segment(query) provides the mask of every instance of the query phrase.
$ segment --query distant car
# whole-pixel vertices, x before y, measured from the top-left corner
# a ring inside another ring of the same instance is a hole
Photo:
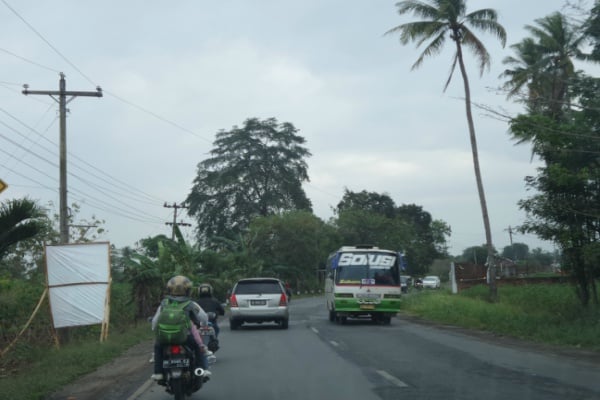
[[[436,289],[440,288],[441,284],[440,278],[437,276],[427,276],[423,278],[422,283],[423,288],[429,288]]]
[[[273,278],[246,278],[238,281],[235,285],[232,291],[229,299],[230,309],[230,326],[231,330],[235,330],[245,323],[253,323],[274,322],[279,324],[282,329],[288,329],[289,313],[288,305],[289,301],[284,284],[279,279]]]

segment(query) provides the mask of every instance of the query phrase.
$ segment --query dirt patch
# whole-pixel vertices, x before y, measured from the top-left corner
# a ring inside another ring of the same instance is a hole
[[[153,341],[145,341],[130,348],[118,357],[94,371],[82,377],[45,398],[45,400],[102,400],[127,399],[140,386],[147,381],[152,373],[152,366],[149,362],[153,349]]]

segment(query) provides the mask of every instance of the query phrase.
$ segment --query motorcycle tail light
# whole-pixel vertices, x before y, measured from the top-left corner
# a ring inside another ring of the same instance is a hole
[[[230,307],[238,307],[237,299],[234,293],[230,298]]]
[[[171,354],[176,355],[181,354],[181,346],[177,345],[172,345],[170,351],[171,349]]]

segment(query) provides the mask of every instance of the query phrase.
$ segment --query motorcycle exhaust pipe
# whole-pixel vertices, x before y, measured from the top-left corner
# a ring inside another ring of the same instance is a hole
[[[194,370],[194,374],[199,377],[201,377],[205,375],[205,373],[204,369],[200,368],[198,368]]]

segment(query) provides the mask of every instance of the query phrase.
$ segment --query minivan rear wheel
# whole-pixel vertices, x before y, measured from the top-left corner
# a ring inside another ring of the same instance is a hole
[[[284,319],[280,321],[280,325],[281,329],[288,329],[289,324],[289,320],[288,319]]]

